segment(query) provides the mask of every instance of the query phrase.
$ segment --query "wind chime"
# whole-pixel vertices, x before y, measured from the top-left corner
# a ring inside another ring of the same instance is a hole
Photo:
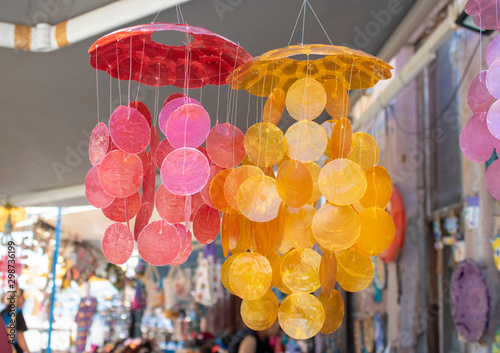
[[[142,102],[130,102],[128,106],[119,106],[111,115],[108,126],[101,122],[94,129],[90,140],[89,155],[93,166],[85,180],[87,200],[115,222],[105,231],[102,250],[110,262],[120,264],[129,260],[136,240],[139,253],[144,260],[154,265],[177,265],[186,261],[192,250],[192,236],[188,226],[191,222],[194,236],[201,245],[213,242],[220,231],[223,251],[226,258],[221,271],[222,282],[228,291],[242,298],[241,315],[248,328],[264,330],[277,320],[290,337],[301,339],[312,337],[319,332],[330,333],[337,329],[342,320],[344,311],[342,297],[334,288],[337,281],[345,291],[355,292],[366,288],[373,278],[374,266],[371,257],[382,253],[393,241],[395,229],[392,219],[385,209],[392,194],[392,182],[387,171],[379,165],[379,148],[374,138],[363,132],[354,132],[347,117],[350,107],[348,90],[372,88],[379,80],[391,78],[391,66],[377,58],[360,51],[331,45],[299,45],[273,50],[253,59],[244,49],[224,38],[201,28],[178,24],[152,24],[132,27],[111,33],[98,40],[89,50],[92,66],[120,80],[133,80],[151,86],[172,85],[183,88],[198,88],[208,84],[219,85],[229,83],[233,90],[243,89],[258,97],[268,97],[262,113],[262,120],[243,132],[230,123],[218,124],[211,128],[209,115],[198,101],[179,93],[168,97],[158,117],[158,128],[167,137],[162,140],[147,108]],[[152,32],[166,30],[180,31],[191,35],[193,40],[182,47],[168,46],[151,41]],[[285,109],[297,121],[284,132],[277,126]],[[313,121],[325,110],[332,118],[321,125]],[[288,295],[280,305],[272,287]],[[160,170],[162,183],[155,192],[156,167]],[[155,206],[162,219],[148,223]],[[133,234],[126,223],[136,216]],[[306,54],[307,60],[301,61],[290,57]],[[328,160],[322,167],[317,162],[325,155]],[[320,197],[327,200],[318,210]],[[321,287],[318,297],[311,294]]]

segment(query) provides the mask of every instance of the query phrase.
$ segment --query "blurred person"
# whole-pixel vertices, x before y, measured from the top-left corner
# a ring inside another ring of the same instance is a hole
[[[229,346],[229,353],[273,353],[274,351],[270,344],[270,338],[278,336],[280,332],[280,328],[277,320],[268,328],[261,331],[255,331],[247,328],[237,331],[232,340]]]
[[[15,325],[14,333],[14,337],[9,336],[9,340],[13,340],[14,342],[13,346],[17,353],[30,353],[23,333],[28,330],[22,311],[22,307],[25,303],[24,292],[22,289],[18,288],[15,292],[9,293],[4,297],[6,306],[0,313],[6,328],[10,331],[9,326]],[[15,311],[11,309],[15,307]]]

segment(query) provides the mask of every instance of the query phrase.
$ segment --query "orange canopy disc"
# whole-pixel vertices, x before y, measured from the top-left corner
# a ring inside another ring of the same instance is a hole
[[[306,248],[298,248],[290,251],[282,257],[280,270],[283,283],[293,292],[313,292],[320,287],[319,270],[321,260],[321,256],[314,250]]]
[[[323,326],[325,319],[325,312],[320,301],[312,295],[304,292],[298,292],[292,294],[283,300],[278,313],[278,317],[280,325],[284,332],[289,336],[295,339],[307,339],[317,334]]]
[[[338,272],[337,273],[337,281],[345,291],[352,292],[357,292],[363,290],[369,285],[373,278],[374,270],[374,266],[370,257],[359,251],[351,248],[340,253],[337,257]]]
[[[260,298],[253,300],[243,300],[241,304],[241,310],[240,310],[242,319],[246,326],[253,330],[263,330],[271,326],[276,320],[278,315],[279,305],[278,299],[272,291],[268,291]]]
[[[336,78],[347,90],[356,89],[364,89],[372,87],[381,79],[387,79],[391,77],[391,66],[380,59],[365,53],[361,51],[338,46],[317,44],[305,44],[286,47],[269,51],[237,67],[227,79],[233,89],[244,89],[256,96],[269,96],[275,88],[279,88],[286,92],[297,80],[307,77],[313,78],[322,84],[326,81]],[[302,54],[308,55],[308,60],[302,61],[293,59],[289,57]],[[325,56],[314,60],[310,60],[310,55],[318,55]]]

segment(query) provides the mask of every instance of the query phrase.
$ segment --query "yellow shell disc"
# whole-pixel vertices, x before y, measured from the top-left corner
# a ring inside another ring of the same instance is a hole
[[[364,195],[359,201],[363,208],[374,207],[385,209],[388,204],[392,194],[392,181],[389,174],[385,168],[380,166],[375,166],[366,170],[365,173],[367,180],[367,188]]]
[[[313,235],[319,245],[328,250],[336,252],[342,251],[352,246],[358,240],[361,228],[358,214],[349,206],[336,206],[327,203],[320,208],[316,213],[313,219],[312,228]]]
[[[389,247],[394,239],[395,233],[395,225],[393,220],[389,213],[380,208],[375,207],[371,207],[365,209],[359,213],[359,217],[361,226],[361,230],[359,238],[354,246],[363,252],[371,256],[377,256]]]
[[[250,252],[238,255],[231,265],[229,271],[229,281],[230,287],[236,295],[245,300],[254,300],[263,296],[270,288],[272,281],[272,268],[268,260],[263,256],[258,253]]]
[[[321,259],[319,273],[322,292],[326,295],[330,295],[333,291],[336,283],[337,271],[337,262],[335,252],[324,249]]]
[[[314,185],[313,184],[313,180],[308,168],[302,163],[296,160],[291,159],[282,163],[278,170],[276,181],[279,194],[282,200],[288,205],[292,207],[297,208],[304,206],[308,202],[312,195]]]
[[[316,251],[306,248],[302,248],[298,249],[293,249],[282,257],[280,271],[283,282],[292,292],[312,292],[320,287],[319,272],[321,257]]]
[[[325,320],[323,325],[320,331],[325,334],[333,333],[339,327],[342,322],[344,314],[344,305],[342,297],[338,291],[334,290],[328,296],[324,293],[319,293],[318,299],[323,306],[325,313]]]
[[[332,158],[331,149],[331,140],[332,130],[335,124],[340,119],[331,119],[322,123],[321,126],[325,131],[327,133],[327,137],[328,141],[327,142],[327,146],[324,153],[328,158]]]
[[[366,133],[362,132],[357,132],[353,134],[351,152],[346,158],[351,160],[359,164],[363,170],[367,170],[367,169],[377,165],[379,161],[380,154],[378,145],[374,138],[370,135]]]
[[[347,117],[350,110],[350,101],[349,96],[347,91],[342,84],[342,83],[334,79],[323,82],[323,86],[325,90],[327,99],[326,103],[325,108],[329,115],[335,118]]]
[[[323,326],[325,319],[325,312],[323,306],[319,300],[310,294],[302,292],[298,292],[290,295],[284,299],[280,306],[278,314],[278,319],[281,327],[287,335],[295,339],[307,339],[317,334]]]
[[[314,122],[306,120],[302,120],[290,126],[285,134],[286,144],[286,152],[289,157],[303,163],[307,163],[315,161],[321,157],[324,153],[328,143],[328,139],[325,131],[320,125]]]
[[[336,205],[343,206],[350,205],[360,200],[367,188],[367,181],[365,173],[357,163],[346,159],[337,159],[330,162],[323,167],[318,179],[319,190],[328,201]]]
[[[279,255],[274,251],[270,251],[267,255],[266,257],[268,260],[272,268],[272,279],[271,288],[275,286],[281,279],[280,268],[281,263],[281,259]]]
[[[313,236],[311,227],[314,216],[316,212],[316,209],[310,205],[305,205],[299,208],[286,207],[284,229],[283,241],[285,242],[294,248],[307,248],[313,246],[316,241]]]
[[[276,218],[282,201],[279,195],[277,188],[276,181],[270,177],[266,176],[254,176],[247,179],[239,188],[237,196],[237,201],[240,212],[246,217],[252,221],[257,222],[266,222]]]
[[[229,272],[232,264],[237,257],[243,254],[236,254],[229,256],[224,262],[221,267],[221,281],[223,285],[230,293],[234,295],[235,294],[231,288],[230,282],[229,279]]]
[[[264,175],[264,173],[259,167],[248,165],[242,165],[233,170],[226,178],[224,184],[224,196],[229,205],[234,209],[238,211],[237,197],[237,193],[242,183],[251,176]]]
[[[317,164],[313,162],[310,163],[305,163],[304,165],[306,166],[309,171],[313,181],[313,189],[312,194],[310,198],[307,203],[310,204],[314,203],[322,196],[320,190],[319,191],[318,178],[321,171],[321,167]]]
[[[344,158],[348,156],[351,151],[352,142],[353,138],[352,127],[350,121],[346,118],[340,118],[335,124],[332,129],[330,141],[330,150],[332,158]]]
[[[263,112],[263,122],[267,122],[276,125],[278,124],[283,114],[285,106],[285,93],[282,89],[276,88],[271,94],[265,104]]]
[[[286,96],[286,107],[289,114],[296,120],[312,120],[318,117],[324,110],[327,99],[325,90],[321,84],[316,80],[312,78],[302,78],[293,83],[288,90]]]
[[[285,153],[285,139],[282,131],[276,126],[267,122],[263,122],[252,125],[245,134],[244,141],[244,147],[248,156],[248,160],[259,167],[266,167],[274,165],[282,159]]]
[[[242,300],[240,312],[242,319],[246,326],[253,330],[264,330],[271,326],[277,319],[279,308],[279,303],[275,294],[271,291],[267,291],[262,297],[254,300]]]
[[[344,290],[350,292],[357,292],[363,290],[369,285],[373,278],[374,270],[373,262],[369,256],[355,249],[351,248],[337,255],[337,281]]]

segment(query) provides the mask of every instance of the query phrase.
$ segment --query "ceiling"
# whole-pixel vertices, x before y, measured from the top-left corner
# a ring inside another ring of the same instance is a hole
[[[129,82],[122,82],[119,88],[117,80],[110,80],[106,73],[98,71],[96,84],[96,72],[89,64],[88,48],[99,36],[49,53],[36,53],[0,48],[0,66],[2,70],[0,77],[0,203],[10,196],[82,184],[90,167],[87,152],[89,135],[99,118],[107,123],[111,109],[120,104],[119,89],[121,90],[121,102],[127,104]],[[181,5],[183,18],[188,24],[206,28],[238,43],[254,57],[274,48],[287,46],[303,0],[193,0]],[[310,2],[333,43],[357,47],[371,54],[377,53],[413,4],[413,0],[390,1],[382,0],[353,0],[347,1],[311,0]],[[40,22],[57,23],[112,2],[108,0],[51,0],[39,1],[17,0],[0,0],[0,21],[32,25]],[[262,107],[263,101],[249,96],[246,91],[236,92],[238,104],[228,113],[228,86],[210,87],[190,91],[190,95],[199,99],[211,116],[213,125],[217,121],[233,120],[243,131],[257,120],[257,107]],[[153,113],[156,101],[160,106],[167,96],[180,89],[162,86],[157,93],[154,88],[141,86],[139,97]],[[304,29],[304,43],[328,43],[327,38],[311,11],[307,11]],[[402,10],[389,18],[380,28],[380,33],[366,32],[366,25],[377,21],[377,14],[396,2]],[[176,8],[165,9],[158,16],[155,22],[177,22]],[[56,203],[60,205],[86,205],[86,200],[80,197]],[[302,39],[302,16],[291,42],[296,45]],[[151,16],[125,26],[151,22],[155,16]],[[360,42],[360,32],[371,35],[366,42]],[[284,118],[280,124],[283,129],[290,124],[291,119]],[[137,85],[134,81],[131,85],[131,96],[135,97]],[[55,204],[49,200],[44,205]]]

